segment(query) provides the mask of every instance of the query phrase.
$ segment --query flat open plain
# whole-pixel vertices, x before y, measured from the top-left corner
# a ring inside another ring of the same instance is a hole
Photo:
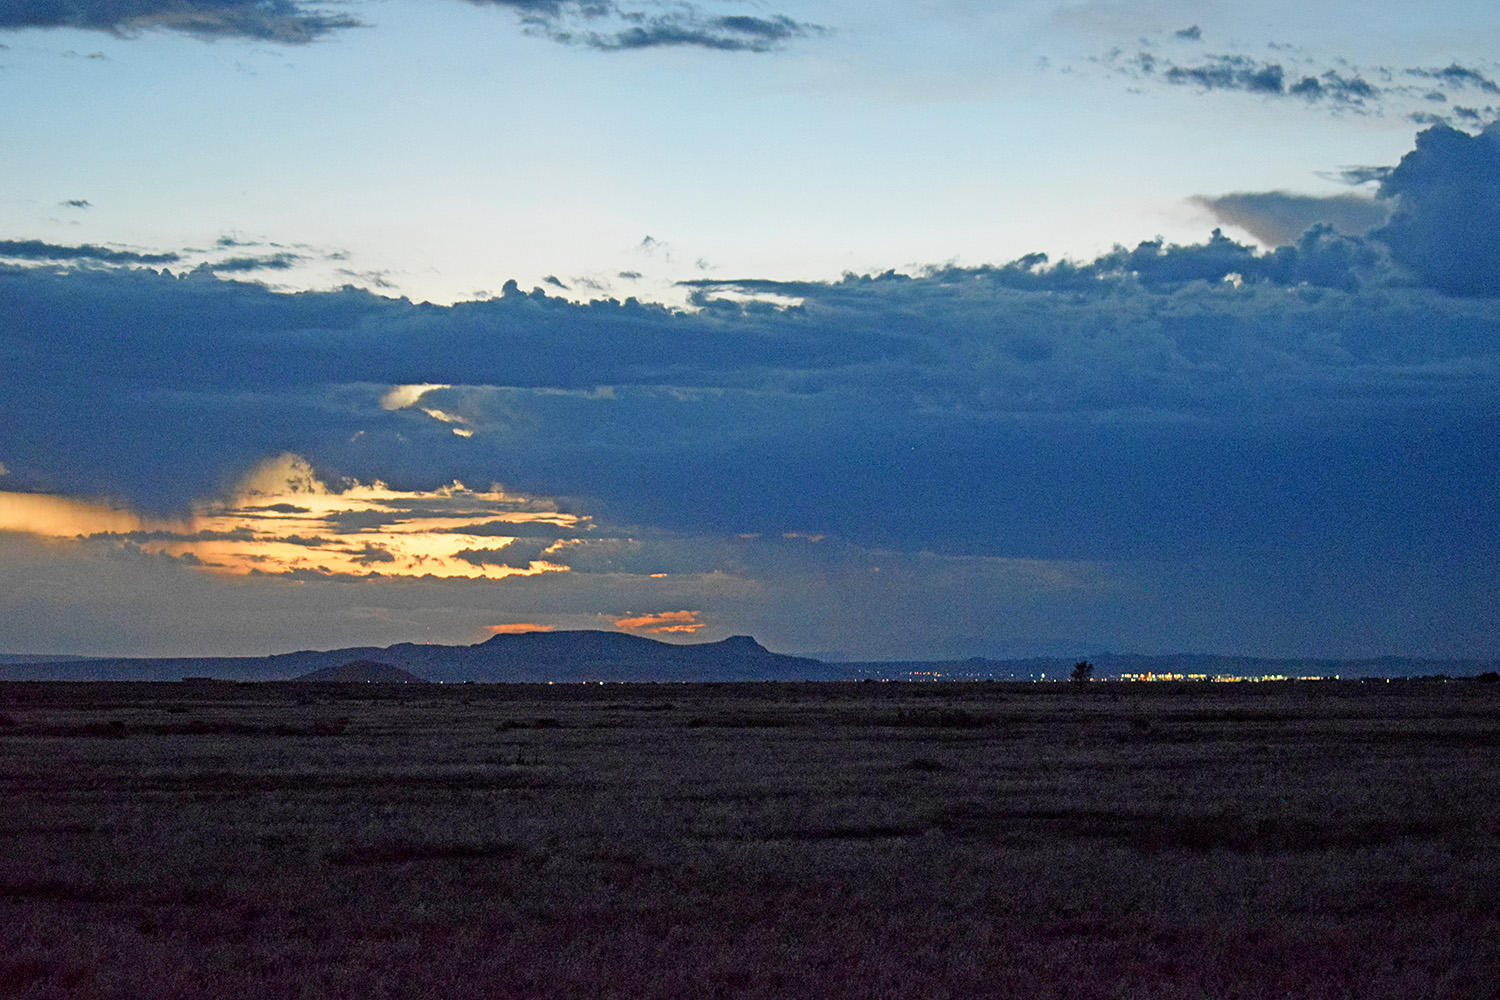
[[[0,684],[0,995],[31,997],[401,997],[1212,998],[1494,998],[1500,981],[1500,684],[1323,682],[1250,685],[614,685]]]

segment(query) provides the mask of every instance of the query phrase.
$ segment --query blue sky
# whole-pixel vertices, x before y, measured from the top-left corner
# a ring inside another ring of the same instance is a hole
[[[780,651],[853,658],[1186,650],[1274,655],[1496,655],[1500,219],[1500,16],[1487,4],[1365,4],[1356,25],[1342,5],[825,3],[353,2],[327,5],[186,0],[0,2],[0,71],[8,149],[0,181],[0,650],[124,654],[246,653],[395,641],[475,642],[499,628],[618,627],[680,640],[749,633]]]

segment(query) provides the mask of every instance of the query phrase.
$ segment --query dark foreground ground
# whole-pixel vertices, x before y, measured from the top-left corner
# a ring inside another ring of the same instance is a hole
[[[1146,686],[896,685],[598,686],[0,685],[0,997],[819,997],[1212,998],[1494,998],[1500,975],[1500,684],[1459,683]]]

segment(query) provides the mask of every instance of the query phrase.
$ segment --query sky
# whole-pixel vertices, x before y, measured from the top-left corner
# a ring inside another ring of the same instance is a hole
[[[779,652],[858,660],[1191,652],[1276,656],[1500,657],[1500,39],[1493,3],[1295,3],[934,2],[561,0],[0,0],[0,653],[224,656],[403,642],[468,643],[527,629],[608,628],[680,642],[749,634]]]

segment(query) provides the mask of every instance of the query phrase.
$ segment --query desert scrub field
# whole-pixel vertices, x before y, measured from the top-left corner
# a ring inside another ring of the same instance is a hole
[[[512,997],[1153,998],[1494,998],[1500,967],[1500,684],[1344,682],[1254,685],[610,685],[0,684],[0,995],[27,997]]]

